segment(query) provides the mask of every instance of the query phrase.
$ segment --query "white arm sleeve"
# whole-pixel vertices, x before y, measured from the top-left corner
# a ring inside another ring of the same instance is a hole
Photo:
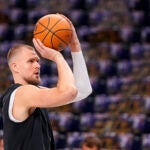
[[[71,101],[68,102],[68,104],[74,102],[79,101],[87,97],[91,94],[92,90],[91,84],[89,78],[87,69],[85,61],[83,56],[82,51],[78,52],[73,52],[71,53],[72,57],[73,65],[73,72],[75,80],[76,87],[78,91],[78,93],[75,99]]]

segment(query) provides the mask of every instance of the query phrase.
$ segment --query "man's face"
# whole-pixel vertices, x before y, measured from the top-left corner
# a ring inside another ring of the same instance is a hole
[[[21,51],[17,57],[16,63],[17,69],[19,76],[21,79],[25,84],[29,84],[38,85],[40,82],[41,81],[40,76],[40,64],[39,62],[40,60],[36,52],[32,50],[28,50],[28,49],[24,51]]]

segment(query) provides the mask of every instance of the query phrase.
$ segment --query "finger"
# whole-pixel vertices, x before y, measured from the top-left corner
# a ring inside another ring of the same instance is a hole
[[[33,39],[34,45],[37,51],[41,54],[43,50],[40,45],[38,40],[37,39]]]
[[[32,40],[33,44],[37,43],[36,42],[34,37]]]
[[[36,49],[39,49],[39,44],[38,44],[36,39],[34,37],[33,42],[33,43]]]
[[[41,41],[39,39],[35,39],[37,48],[39,49],[37,50],[42,50],[43,49],[43,45]]]
[[[47,47],[42,43],[40,39],[36,39],[36,40],[38,44],[41,49],[46,49]]]
[[[38,44],[35,38],[32,39],[34,40],[32,40],[35,47],[36,49],[38,46]]]

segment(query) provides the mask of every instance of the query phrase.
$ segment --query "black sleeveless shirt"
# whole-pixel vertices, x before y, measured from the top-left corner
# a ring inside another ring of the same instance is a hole
[[[10,98],[11,94],[17,87],[22,86],[19,84],[14,84],[5,92],[1,98],[2,102],[2,112],[4,128],[4,149],[7,150],[55,150],[54,141],[52,130],[50,124],[50,119],[49,119],[47,110],[44,108],[36,108],[32,115],[28,117],[25,121],[17,123],[10,120],[8,112]]]

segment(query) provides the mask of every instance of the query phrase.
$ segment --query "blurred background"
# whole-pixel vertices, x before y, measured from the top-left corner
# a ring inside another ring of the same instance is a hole
[[[49,110],[49,115],[53,128],[57,150],[70,150],[79,149],[82,141],[86,136],[95,135],[101,139],[102,150],[150,150],[150,0],[0,0],[0,85],[0,96],[12,82],[12,77],[7,65],[6,56],[9,49],[16,43],[21,43],[32,44],[33,31],[37,20],[44,15],[52,13],[61,13],[67,16],[74,24],[81,43],[82,48],[86,61],[93,90],[93,93],[87,98],[81,101],[61,107]],[[57,80],[56,65],[46,60],[42,60],[41,76],[42,80],[41,85],[51,87],[55,85]],[[62,52],[71,67],[72,63],[69,47]],[[0,114],[0,130],[3,131],[2,119]]]

